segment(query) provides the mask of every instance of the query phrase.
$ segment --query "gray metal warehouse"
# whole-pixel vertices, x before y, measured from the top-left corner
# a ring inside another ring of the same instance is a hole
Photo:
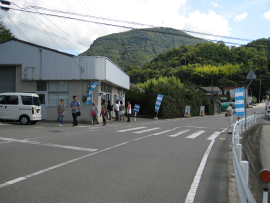
[[[86,100],[91,82],[100,81],[100,83],[94,90],[92,94],[92,99],[100,108],[103,97],[107,101],[115,102],[117,98],[124,101],[124,92],[129,89],[130,84],[130,80],[129,76],[115,65],[109,58],[101,56],[76,56],[20,40],[14,38],[0,43],[0,93],[9,92],[28,92],[39,94],[42,108],[42,119],[52,120],[56,120],[55,112],[61,98],[63,99],[66,106],[66,113],[65,120],[72,121],[71,109],[69,109],[69,105],[72,100],[72,96],[76,95],[81,103],[81,109],[82,115],[78,121],[91,121],[90,105],[85,105]]]

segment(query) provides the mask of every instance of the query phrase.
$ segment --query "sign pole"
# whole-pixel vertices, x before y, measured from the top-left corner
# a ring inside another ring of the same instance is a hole
[[[248,89],[248,88],[252,82],[252,78],[251,80],[247,87],[245,91],[245,103],[244,101],[245,105],[245,130],[247,130],[247,117],[246,113],[247,105],[247,96],[246,92]]]
[[[245,91],[245,99],[244,97],[245,101],[244,100],[245,107],[244,105],[245,109],[245,129],[247,129],[247,123],[246,114],[247,102],[246,104],[247,99],[246,90],[247,92],[248,88],[252,82],[253,79],[256,79],[256,75],[253,70],[254,69],[250,69],[250,70],[247,76],[248,77],[246,78],[251,80],[247,87]]]

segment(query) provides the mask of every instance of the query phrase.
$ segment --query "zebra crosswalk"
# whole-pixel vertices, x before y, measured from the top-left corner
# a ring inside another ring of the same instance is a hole
[[[205,132],[206,131],[199,130],[201,131],[198,131],[186,137],[186,138],[190,138],[193,139],[199,136]]]
[[[216,131],[208,135],[205,134],[207,134],[206,130],[200,130],[197,128],[195,128],[195,132],[194,133],[194,128],[192,129],[184,129],[191,126],[178,127],[171,129],[162,131],[160,127],[154,127],[150,128],[150,127],[141,126],[141,127],[130,128],[121,130],[117,130],[116,132],[123,133],[132,133],[137,134],[150,133],[154,133],[151,135],[164,135],[167,137],[171,138],[175,138],[179,136],[189,139],[193,139],[197,138],[202,135],[206,135],[207,138],[205,139],[210,140],[214,140],[223,132]]]
[[[189,131],[191,130],[182,130],[184,131],[179,131],[178,133],[171,135],[167,135],[170,137],[176,137]]]

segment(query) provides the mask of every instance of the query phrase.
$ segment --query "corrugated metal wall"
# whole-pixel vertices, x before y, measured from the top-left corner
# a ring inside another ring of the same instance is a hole
[[[74,57],[66,55],[49,50],[12,40],[2,44],[0,44],[0,64],[11,65],[22,65],[22,80],[92,80],[99,80],[113,84],[125,89],[129,89],[129,76],[120,69],[106,57],[86,56],[74,56]]]

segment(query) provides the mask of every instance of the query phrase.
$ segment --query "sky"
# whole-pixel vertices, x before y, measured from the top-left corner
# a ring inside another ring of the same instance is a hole
[[[215,35],[219,35],[251,40],[270,37],[270,1],[266,0],[240,0],[236,1],[229,0],[225,1],[217,0],[212,1],[178,0],[134,0],[130,1],[124,0],[53,0],[11,0],[11,8],[35,12],[37,13],[29,13],[17,10],[10,9],[9,11],[0,10],[0,21],[4,23],[12,32],[16,38],[71,54],[77,55],[87,50],[94,40],[99,37],[111,34],[131,30],[120,26],[136,28],[161,27],[169,27],[181,30],[186,30]],[[219,40],[232,43],[245,44],[251,41],[246,41],[222,38],[213,36],[193,34],[194,36],[212,40]],[[86,20],[87,22],[38,14],[38,12]],[[75,15],[67,14],[67,12],[77,14]],[[92,23],[97,22],[105,24]],[[45,33],[49,31],[50,35]]]

